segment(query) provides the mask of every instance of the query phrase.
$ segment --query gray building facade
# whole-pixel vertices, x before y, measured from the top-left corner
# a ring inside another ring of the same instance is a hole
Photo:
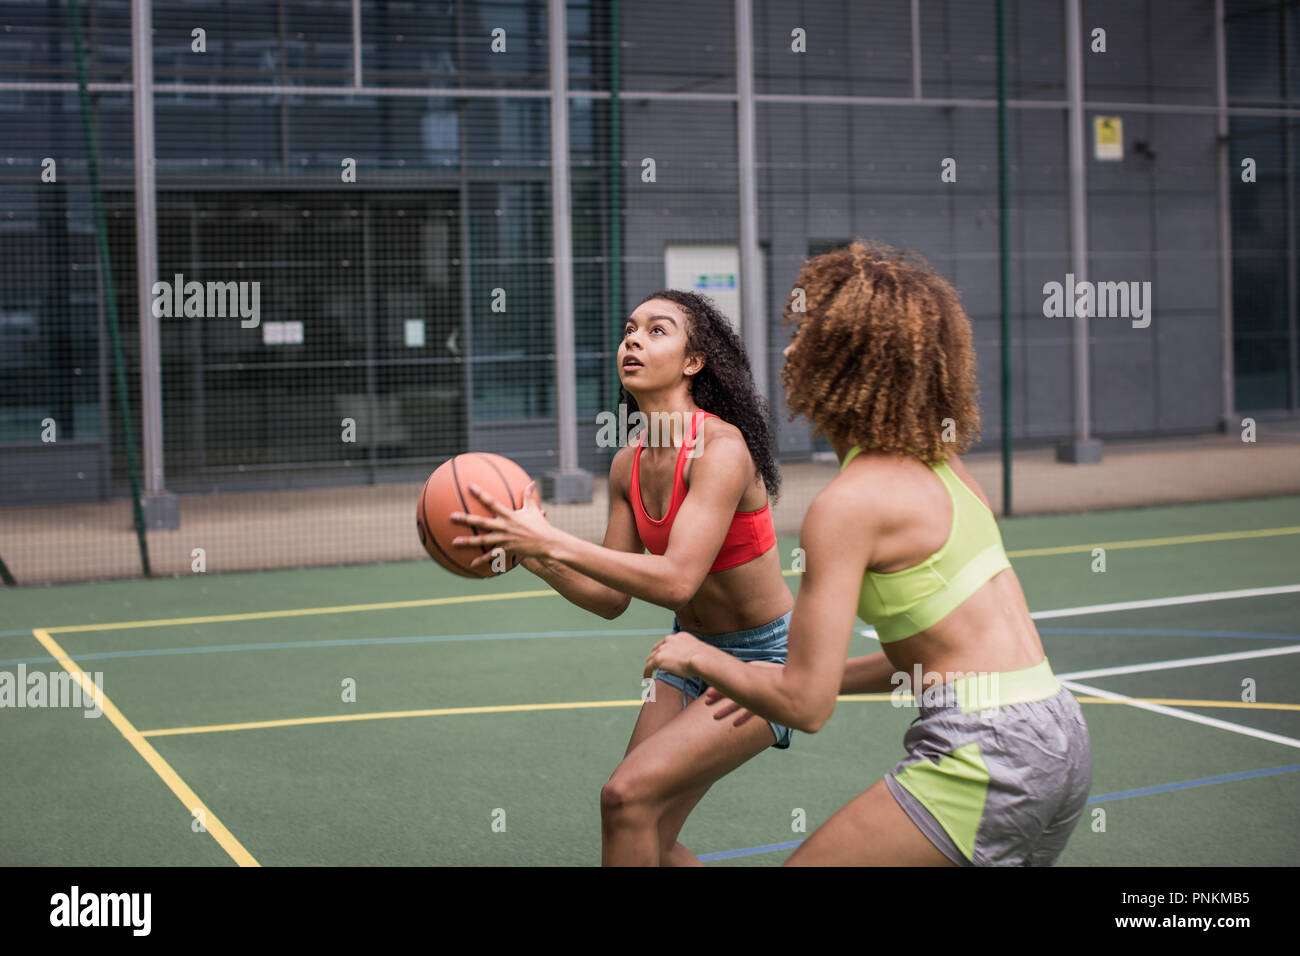
[[[549,7],[547,1],[475,2],[160,0],[151,4],[157,279],[260,283],[259,326],[228,318],[158,318],[160,410],[164,488],[175,493],[414,479],[463,449],[505,453],[535,474],[559,468],[560,394],[573,396],[578,467],[602,475],[613,450],[596,445],[597,417],[616,402],[619,321],[698,247],[724,257],[700,288],[733,292],[741,271],[724,266],[729,247],[743,266],[739,46],[753,55],[754,195],[763,302],[736,320],[766,325],[765,371],[781,457],[797,461],[825,448],[802,421],[788,422],[780,388],[781,312],[803,259],[861,236],[920,252],[961,292],[979,348],[984,448],[997,447],[1001,430],[996,0],[565,2],[573,339],[556,345]],[[1087,279],[1150,285],[1150,325],[1094,316],[1087,329],[1091,433],[1102,440],[1202,432],[1297,411],[1296,151],[1298,7],[1241,0],[1081,0],[1080,7]],[[78,45],[68,2],[0,2],[0,483],[6,502],[113,498],[128,493],[127,458],[90,183],[86,120],[93,129],[135,437],[145,432],[138,288],[131,1],[80,3],[91,110],[84,113],[77,88]],[[1044,286],[1073,272],[1067,34],[1070,0],[1006,0],[1012,440],[1060,443],[1073,436],[1075,346],[1070,319],[1044,315]],[[1121,120],[1120,159],[1097,159],[1097,117]],[[556,349],[571,349],[574,374],[557,382]],[[739,7],[753,18],[748,40],[737,39]]]

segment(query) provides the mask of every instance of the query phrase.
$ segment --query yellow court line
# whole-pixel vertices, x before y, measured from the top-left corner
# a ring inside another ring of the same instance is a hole
[[[149,730],[140,732],[141,737],[158,737],[310,725],[429,716],[452,716],[457,715],[544,711],[641,706],[642,700],[603,701],[466,707],[377,712],[351,715],[347,714]],[[1082,703],[1114,704],[1135,701],[1171,705],[1300,711],[1300,704],[1249,703],[1234,701],[1134,698],[1118,701],[1102,698],[1082,696],[1075,698]],[[840,695],[838,701],[889,701],[893,699],[891,694]],[[914,699],[909,695],[901,695],[900,699],[910,704]]]
[[[1154,704],[1246,709],[1276,711],[1300,711],[1300,704],[1189,699],[1141,698],[1135,697],[1118,700],[1089,696],[1076,696],[1076,700],[1081,703],[1098,704],[1119,704],[1137,701]],[[836,699],[840,701],[884,701],[893,699],[891,694],[862,694],[860,695],[841,695]],[[911,695],[900,695],[900,699],[910,704],[915,701]]]
[[[536,591],[512,591],[500,594],[460,594],[454,597],[431,597],[413,601],[384,601],[379,604],[356,604],[327,607],[301,607],[280,611],[251,611],[241,614],[209,614],[194,618],[160,618],[144,620],[118,620],[102,624],[70,624],[64,627],[44,627],[46,633],[82,633],[88,631],[120,631],[143,627],[174,627],[180,624],[216,624],[233,620],[269,620],[275,618],[300,618],[318,614],[349,614],[358,611],[386,611],[409,607],[431,607],[454,604],[472,604],[479,601],[509,601],[513,598],[558,596],[558,592],[547,588]],[[1237,538],[1264,537],[1279,535],[1300,535],[1300,525],[1288,528],[1262,528],[1257,531],[1226,531],[1205,535],[1184,535],[1180,537],[1150,537],[1132,541],[1109,541],[1086,545],[1066,545],[1059,548],[1031,548],[1007,552],[1009,558],[1034,558],[1052,554],[1074,554],[1098,548],[1158,548],[1165,545],[1196,544],[1205,541],[1231,541]],[[801,573],[797,571],[780,571],[788,578]]]
[[[1191,706],[1279,711],[1300,711],[1300,704],[1267,703],[1255,702],[1202,700],[1195,699],[1130,698],[1126,700],[1114,700],[1081,696],[1076,698],[1079,702],[1120,704],[1135,701],[1172,706]]]
[[[559,595],[553,589],[544,589],[496,594],[459,596],[366,604],[322,607],[164,619],[155,619],[45,628],[47,633],[69,633],[240,621],[421,607]]]
[[[1209,533],[1183,536],[1129,540],[1082,545],[1017,550],[1008,552],[1009,557],[1043,556],[1061,554],[1087,552],[1095,548],[1112,549],[1137,548],[1244,539],[1271,536],[1300,534],[1300,526],[1285,527],[1231,532]]]
[[[539,597],[559,596],[552,588],[523,591],[389,602],[200,616],[182,618],[154,619],[52,627],[44,629],[48,633],[77,633],[112,630],[270,619],[329,614],[374,611]],[[1152,547],[1292,534],[1300,534],[1300,526],[1228,532],[1044,548],[1015,550],[1007,552],[1009,558],[1088,552],[1097,547],[1111,549]],[[802,573],[792,570],[783,570],[782,575],[793,576]]]
[[[1300,525],[1244,531],[1211,533],[1192,535],[1107,542],[1091,544],[1012,550],[1006,552],[1009,558],[1046,556],[1090,552],[1095,548],[1110,549],[1141,548],[1254,538],[1258,537],[1300,534]],[[787,577],[800,573],[792,570],[783,572]]]
[[[196,810],[202,810],[204,827],[239,866],[261,866],[211,810],[197,796],[153,747],[84,671],[71,659],[45,629],[34,629],[32,633],[47,651],[81,685],[83,693],[92,695],[92,700],[98,701],[105,715],[181,801],[191,815]]]
[[[623,701],[606,701],[538,704],[464,707],[364,713],[353,715],[333,715],[304,718],[151,730],[142,732],[143,737],[166,736],[319,724],[426,716],[439,716],[534,711],[640,706],[643,702],[639,699]]]

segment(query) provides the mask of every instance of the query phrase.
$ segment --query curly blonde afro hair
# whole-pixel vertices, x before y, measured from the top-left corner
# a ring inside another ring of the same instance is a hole
[[[791,415],[804,415],[824,436],[850,446],[906,454],[933,465],[965,451],[979,438],[980,418],[971,325],[955,291],[923,258],[879,243],[857,240],[847,247],[805,261],[787,302],[784,324],[796,324],[794,345],[781,372]],[[804,310],[795,310],[802,289]]]

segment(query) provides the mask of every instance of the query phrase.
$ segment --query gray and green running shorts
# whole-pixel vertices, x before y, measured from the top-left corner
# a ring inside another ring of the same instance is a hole
[[[885,777],[886,784],[904,811],[933,844],[958,866],[1045,866],[1054,863],[1083,812],[1091,784],[1091,755],[1089,733],[1079,705],[1069,690],[1059,685],[1046,658],[1040,664],[1023,670],[960,677],[942,685],[916,690],[920,713],[904,736],[907,755]]]

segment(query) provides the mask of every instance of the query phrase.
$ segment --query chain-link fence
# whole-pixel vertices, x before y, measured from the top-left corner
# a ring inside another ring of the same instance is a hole
[[[1045,284],[1067,282],[1073,263],[1072,184],[1084,175],[1088,277],[1135,289],[1127,315],[1094,317],[1088,329],[1091,434],[1102,439],[1215,431],[1234,413],[1296,413],[1296,7],[1279,3],[1082,2],[1079,20],[1085,168],[1072,168],[1068,2],[1006,2],[1007,196],[998,195],[996,0],[877,0],[855,3],[753,1],[751,35],[738,39],[734,3],[566,2],[565,83],[553,77],[547,2],[148,2],[153,76],[142,82],[131,62],[135,2],[0,2],[0,556],[20,584],[141,574],[141,536],[157,573],[301,565],[420,557],[412,513],[420,482],[448,456],[471,449],[507,454],[535,476],[573,465],[593,476],[593,498],[553,511],[571,532],[601,538],[610,450],[596,442],[599,416],[618,400],[614,356],[621,320],[654,288],[689,287],[713,296],[738,325],[766,329],[762,367],[781,459],[793,464],[829,450],[802,421],[788,422],[780,389],[781,309],[802,260],[862,236],[921,252],[961,291],[979,349],[984,450],[1003,440],[999,222],[1009,222],[1010,440],[1046,443],[1076,439],[1073,327],[1044,306]],[[557,89],[567,104],[567,208],[556,210],[551,116]],[[572,284],[572,337],[556,342],[556,281]],[[150,149],[156,197],[141,211],[136,160]],[[740,309],[745,263],[757,264],[763,301]],[[757,216],[757,255],[741,247],[739,221],[750,201]],[[555,256],[553,216],[570,223],[571,261]],[[136,83],[152,103],[151,137],[138,137]],[[755,160],[743,163],[739,119],[752,109]],[[130,445],[149,529],[136,535]],[[576,428],[577,461],[561,461],[559,434]],[[752,58],[752,96],[738,78],[741,51]],[[142,361],[153,326],[157,361]],[[154,263],[141,283],[141,248]]]

